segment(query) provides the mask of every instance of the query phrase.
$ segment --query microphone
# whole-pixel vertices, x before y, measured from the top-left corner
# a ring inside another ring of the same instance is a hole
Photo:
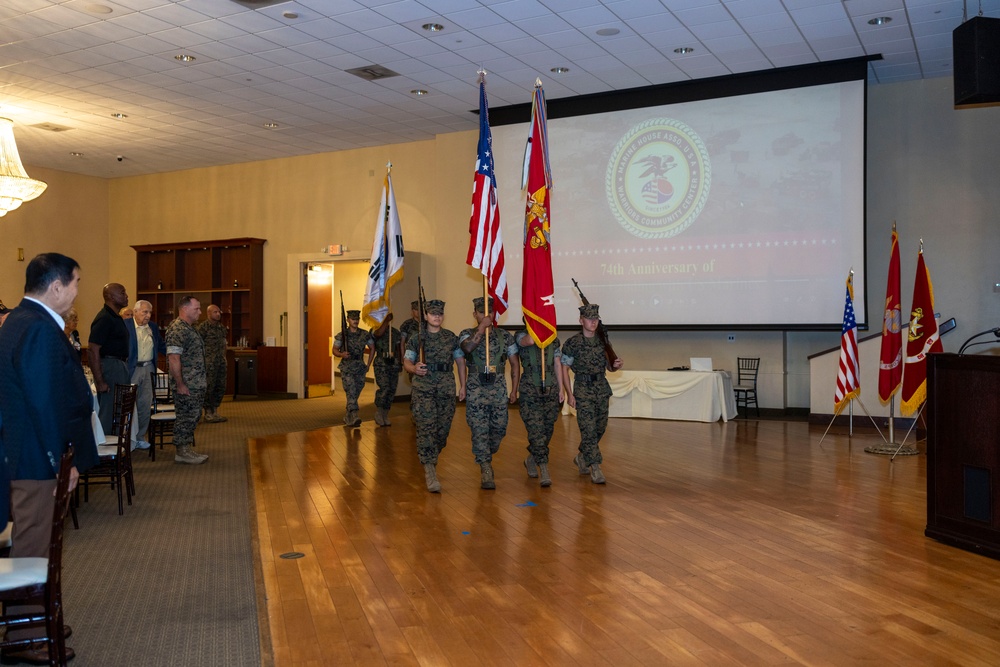
[[[965,350],[973,345],[988,343],[989,341],[983,341],[979,343],[972,343],[973,340],[987,334],[993,334],[1000,341],[1000,327],[995,327],[997,328],[988,329],[972,336],[963,343],[958,352],[959,355],[963,354]]]

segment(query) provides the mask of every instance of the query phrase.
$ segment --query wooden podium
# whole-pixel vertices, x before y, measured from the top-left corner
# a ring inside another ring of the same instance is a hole
[[[933,354],[928,357],[927,402],[925,409],[927,420],[927,492],[928,514],[925,535],[951,545],[995,558],[1000,558],[1000,494],[997,487],[1000,482],[1000,419],[997,415],[1000,392],[1000,357],[975,355]]]

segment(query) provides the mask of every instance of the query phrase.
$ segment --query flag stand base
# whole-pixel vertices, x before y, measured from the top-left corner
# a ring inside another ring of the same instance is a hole
[[[889,429],[889,441],[879,445],[870,446],[864,448],[864,452],[880,455],[891,455],[893,459],[897,456],[909,456],[916,455],[920,453],[914,446],[905,445],[906,440],[912,430],[912,425],[905,435],[901,443],[894,442],[894,396],[890,398],[888,427]],[[918,419],[924,406],[921,406],[920,411],[917,415]]]
[[[864,450],[867,453],[897,456],[895,455],[905,456],[916,455],[920,453],[917,449],[911,446],[905,446],[901,444],[893,442],[880,445],[865,447]]]

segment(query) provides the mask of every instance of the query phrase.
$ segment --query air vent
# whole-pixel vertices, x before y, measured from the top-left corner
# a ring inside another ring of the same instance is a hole
[[[66,126],[61,126],[48,122],[35,124],[30,126],[31,127],[53,132],[62,132],[67,131],[73,129],[73,128]]]
[[[357,76],[363,79],[371,81],[398,76],[399,74],[380,65],[373,65],[375,64],[346,70],[347,73]]]

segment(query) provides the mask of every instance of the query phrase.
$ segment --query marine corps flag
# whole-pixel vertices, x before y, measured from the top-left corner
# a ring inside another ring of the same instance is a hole
[[[533,98],[531,133],[528,140],[527,175],[527,193],[524,230],[524,255],[522,281],[522,309],[529,334],[539,349],[547,346],[556,338],[556,317],[550,243],[550,212],[549,195],[552,185],[548,153],[545,99],[540,80],[536,82]]]
[[[894,394],[899,390],[902,380],[903,365],[902,360],[902,337],[900,283],[900,261],[898,245],[898,237],[894,226],[891,238],[891,252],[884,309],[879,372],[879,398],[882,403],[888,403]]]
[[[921,243],[921,247],[918,257],[910,319],[901,397],[901,414],[906,415],[914,414],[926,398],[926,357],[930,353],[943,351],[934,314],[934,304],[932,283],[924,262]]]
[[[400,222],[397,211],[391,177],[387,168],[378,215],[362,312],[362,318],[371,328],[376,328],[382,324],[390,310],[389,289],[402,279],[404,274],[403,269],[404,253]]]
[[[491,132],[489,124],[487,99],[485,89],[485,72],[481,72],[479,80],[480,86],[480,129],[470,223],[470,244],[466,263],[481,272],[487,285],[488,294],[494,299],[493,321],[497,322],[497,315],[504,313],[508,305],[508,289],[505,271],[502,233],[497,195]]]

